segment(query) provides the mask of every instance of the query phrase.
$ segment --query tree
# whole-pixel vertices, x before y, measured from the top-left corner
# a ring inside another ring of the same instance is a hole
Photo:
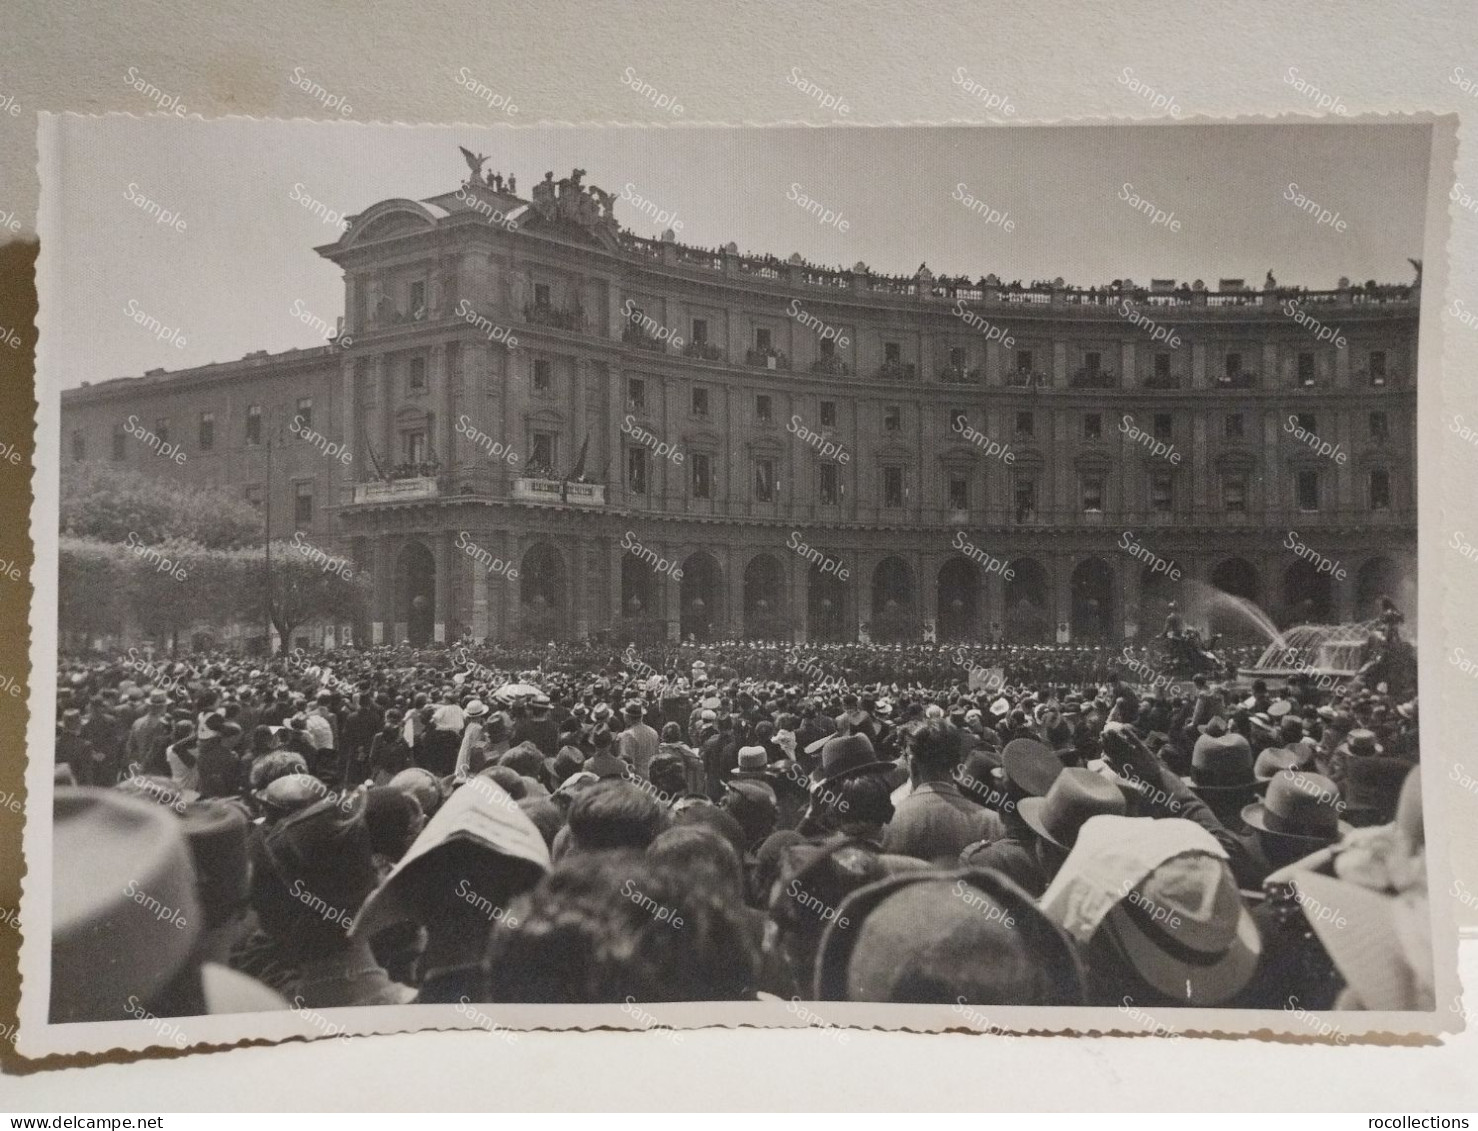
[[[350,621],[360,616],[367,604],[370,591],[369,577],[345,557],[334,557],[298,538],[291,542],[276,540],[272,544],[271,589],[269,606],[266,571],[261,548],[236,552],[248,574],[239,581],[237,610],[244,619],[262,620],[265,610],[280,637],[280,654],[289,652],[292,630],[319,617]]]
[[[59,541],[58,579],[58,624],[61,635],[77,637],[83,647],[95,637],[116,634],[122,630],[125,610],[121,597],[126,588],[129,565],[124,548],[120,545],[64,536]]]
[[[263,527],[261,516],[254,507],[224,488],[184,486],[134,469],[112,465],[85,462],[65,466],[61,479],[60,504],[60,528],[63,534],[115,543],[155,545],[171,540],[185,540],[210,549],[232,549],[260,543]]]

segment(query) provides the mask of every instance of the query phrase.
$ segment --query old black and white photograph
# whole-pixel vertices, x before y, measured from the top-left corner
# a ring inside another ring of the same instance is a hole
[[[1370,1031],[1427,1031],[1451,994],[1449,926],[1429,906],[1418,677],[1418,351],[1432,146],[1430,122],[1335,120],[990,127],[427,127],[113,116],[42,123],[43,220],[37,476],[38,599],[56,579],[32,678],[55,693],[38,758],[55,786],[29,809],[49,830],[50,856],[28,865],[41,898],[36,1017],[72,1047],[190,1047],[206,1040],[482,1027],[508,1041],[535,1024],[663,1030],[724,1023],[975,1030],[1271,1031],[1343,1042]],[[627,67],[625,97],[661,108],[682,95]],[[836,110],[848,94],[794,68],[795,98]],[[491,107],[514,93],[466,67],[458,81]],[[339,92],[308,73],[295,82],[331,116]],[[138,96],[166,109],[170,88],[139,68]],[[960,67],[960,96],[988,100],[990,83]],[[1130,73],[1124,95],[1150,105],[1157,93]]]

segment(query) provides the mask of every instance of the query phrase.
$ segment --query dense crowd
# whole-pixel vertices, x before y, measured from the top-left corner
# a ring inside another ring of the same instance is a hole
[[[688,644],[623,650],[594,642],[527,647],[349,648],[266,659],[235,655],[63,657],[59,667],[53,1021],[374,1004],[795,999],[1232,1008],[1432,1008],[1432,981],[1420,799],[1417,703],[1362,684],[1300,675],[1283,687],[1223,678],[1153,679],[1149,651],[1069,646]]]

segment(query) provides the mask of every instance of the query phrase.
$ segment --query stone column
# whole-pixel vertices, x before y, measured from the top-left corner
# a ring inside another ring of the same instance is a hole
[[[480,644],[484,642],[490,637],[490,619],[488,589],[488,571],[473,561],[472,565],[470,621],[473,641]]]
[[[1052,626],[1053,638],[1060,642],[1071,642],[1071,616],[1072,606],[1070,581],[1073,565],[1070,554],[1055,554],[1048,556],[1052,563],[1053,575],[1053,622]]]
[[[625,552],[621,545],[621,536],[610,538],[608,545],[608,627],[615,629],[624,613],[622,602],[622,563]]]
[[[359,408],[355,358],[347,353],[341,360],[341,375],[340,440],[349,456],[348,468],[344,478],[350,485],[349,490],[352,496],[352,484],[361,478],[361,468],[366,458],[361,450],[359,439]]]
[[[681,582],[670,573],[659,575],[659,583],[662,587],[661,598],[663,605],[667,639],[674,642],[681,639]],[[659,554],[663,559],[677,563],[674,568],[680,569],[684,551],[679,545],[665,542]]]
[[[1001,574],[993,572],[985,576],[979,588],[980,617],[983,633],[988,639],[1004,631],[1005,608],[1005,580]]]
[[[436,595],[432,641],[443,642],[447,640],[448,625],[454,614],[454,584],[453,577],[455,554],[460,553],[452,545],[453,533],[443,531],[440,536],[427,539],[432,543],[436,577]]]
[[[1125,561],[1121,569],[1121,579],[1119,587],[1121,595],[1120,623],[1123,637],[1128,641],[1148,635],[1147,629],[1153,627],[1142,624],[1140,604],[1141,598],[1141,583],[1140,566],[1136,559],[1129,558]]]
[[[1061,388],[1068,386],[1068,363],[1067,342],[1056,339],[1053,344],[1051,383],[1052,387]]]

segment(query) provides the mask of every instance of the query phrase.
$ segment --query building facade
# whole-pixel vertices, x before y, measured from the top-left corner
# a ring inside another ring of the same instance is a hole
[[[325,347],[92,385],[63,394],[63,459],[115,461],[234,489],[270,510],[271,533],[347,555],[373,578],[373,602],[356,632],[367,641],[612,637],[1079,641],[1130,638],[1158,630],[1172,599],[1197,623],[1234,631],[1243,597],[1285,624],[1366,620],[1379,594],[1412,602],[1416,569],[1415,383],[1419,285],[1350,285],[1314,292],[1231,281],[1088,287],[877,274],[634,237],[614,220],[611,197],[575,174],[519,197],[502,175],[475,173],[454,192],[423,201],[388,199],[355,216],[339,241],[315,250],[343,269],[346,302],[336,337]],[[139,425],[183,447],[185,463],[161,460],[130,438]]]

